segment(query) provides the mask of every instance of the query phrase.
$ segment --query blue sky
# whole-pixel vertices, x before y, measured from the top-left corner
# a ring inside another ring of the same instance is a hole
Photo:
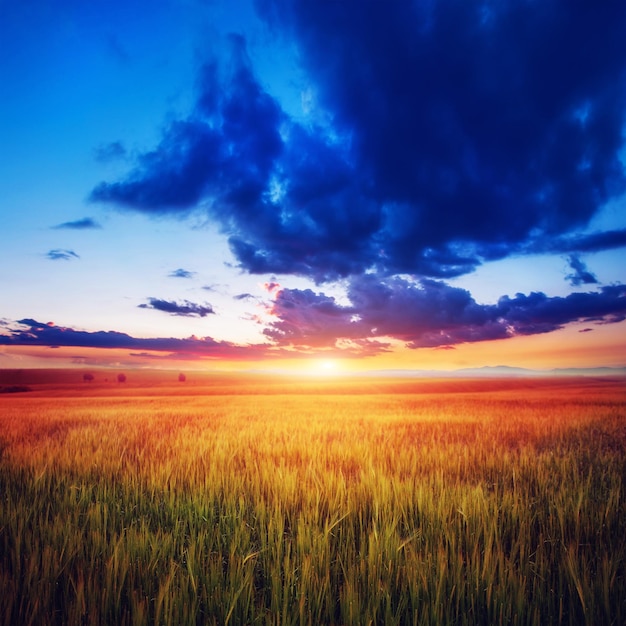
[[[265,0],[233,2],[184,0],[94,2],[34,0],[22,3],[0,2],[0,85],[0,135],[5,150],[0,165],[0,208],[3,244],[0,250],[0,367],[82,364],[158,365],[185,362],[198,367],[258,367],[259,363],[340,362],[355,368],[497,365],[562,366],[625,365],[626,152],[624,148],[626,98],[626,7],[621,3],[513,2],[329,2]]]

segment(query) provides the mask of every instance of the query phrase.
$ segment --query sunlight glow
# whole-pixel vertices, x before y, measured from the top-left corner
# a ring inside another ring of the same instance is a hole
[[[320,359],[315,361],[314,368],[315,372],[319,374],[328,375],[335,374],[339,373],[338,361],[331,359]]]

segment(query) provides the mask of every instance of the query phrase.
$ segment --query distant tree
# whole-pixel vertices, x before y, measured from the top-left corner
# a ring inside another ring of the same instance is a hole
[[[119,383],[123,383],[126,382],[126,376],[124,373],[120,373],[119,375],[118,373],[117,379]]]
[[[89,373],[85,373],[83,376],[83,381],[86,382],[91,382],[95,379],[94,378],[93,374]]]
[[[180,373],[178,377],[179,382],[185,382],[186,380],[186,375],[184,373]]]
[[[15,393],[26,392],[33,391],[31,387],[24,385],[10,385],[12,386],[4,387],[0,388],[0,393]]]

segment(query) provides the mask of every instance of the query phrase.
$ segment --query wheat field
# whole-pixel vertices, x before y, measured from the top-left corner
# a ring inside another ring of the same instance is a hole
[[[626,623],[626,397],[624,379],[412,380],[386,379],[298,379],[234,375],[189,377],[183,384],[164,374],[131,373],[122,385],[100,372],[88,383],[76,371],[19,373],[0,377],[0,396],[0,625],[268,624],[394,625],[554,624],[619,625]]]

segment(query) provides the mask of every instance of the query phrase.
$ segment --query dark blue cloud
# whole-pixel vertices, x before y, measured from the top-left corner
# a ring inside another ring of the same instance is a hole
[[[157,149],[140,156],[136,167],[122,183],[102,183],[93,190],[90,196],[92,200],[115,203],[125,207],[129,207],[156,214],[165,210],[184,210],[192,208],[199,202],[206,184],[206,168],[214,169],[218,162],[212,163],[216,147],[214,138],[209,128],[198,122],[190,121],[178,121],[171,124]]]
[[[264,333],[278,344],[286,346],[334,347],[348,340],[370,341],[389,337],[403,342],[410,348],[437,347],[556,331],[571,322],[615,323],[626,319],[626,287],[622,285],[603,287],[599,292],[575,293],[565,297],[549,297],[542,293],[518,294],[514,297],[503,297],[495,304],[478,304],[468,291],[431,280],[411,281],[399,277],[389,278],[368,274],[351,279],[348,289],[349,305],[339,305],[334,297],[308,290],[283,289],[278,292],[270,310],[276,319]]]
[[[124,180],[100,183],[91,193],[92,201],[109,202],[153,214],[206,210],[220,224],[240,265],[249,272],[308,275],[319,282],[371,270],[445,278],[470,272],[484,260],[501,258],[559,241],[573,253],[624,245],[624,231],[577,236],[604,203],[626,191],[626,178],[621,158],[626,106],[626,4],[515,0],[491,5],[447,0],[428,2],[338,2],[258,0],[258,12],[279,35],[293,40],[322,110],[324,123],[303,125],[289,118],[257,81],[242,38],[233,36],[230,59],[214,59],[201,69],[195,110],[189,117],[169,123],[155,149],[142,155]]]
[[[101,225],[97,221],[90,217],[86,217],[76,220],[72,221],[64,222],[53,227],[55,229],[66,229],[79,230],[100,229]]]
[[[497,307],[497,314],[510,324],[515,334],[527,335],[554,331],[573,321],[592,321],[604,324],[622,322],[626,317],[626,286],[622,285],[604,286],[599,292],[573,293],[565,297],[549,297],[542,293],[534,292],[528,295],[518,294],[513,298],[504,297],[499,300]]]
[[[192,278],[195,274],[195,272],[187,270],[182,268],[178,268],[168,274],[169,277],[178,278],[183,278],[187,279]]]
[[[566,279],[569,280],[570,284],[574,286],[578,286],[584,284],[598,284],[599,282],[596,276],[588,270],[586,264],[582,261],[578,255],[570,255],[568,259],[568,263],[573,272],[566,275]]]
[[[207,315],[215,313],[211,305],[207,303],[203,304],[194,303],[186,300],[182,302],[171,301],[155,298],[149,298],[147,303],[138,305],[138,308],[158,310],[175,316],[194,317],[206,317]]]
[[[49,251],[46,255],[47,259],[55,261],[60,260],[71,260],[80,258],[78,254],[72,250],[64,249],[54,249]]]
[[[372,195],[382,204],[386,217],[381,234],[392,244],[392,263],[409,272],[420,266],[425,251],[431,248],[453,257],[456,242],[491,244],[521,242],[534,231],[558,234],[586,223],[602,202],[624,189],[624,171],[619,159],[624,124],[626,7],[617,3],[604,4],[549,2],[510,2],[491,7],[487,20],[483,5],[469,2],[395,3],[368,2],[327,4],[306,0],[295,3],[271,0],[258,2],[262,12],[282,29],[287,29],[299,44],[302,59],[337,127],[350,136],[359,171],[373,177]]]
[[[626,247],[626,229],[615,229],[617,230],[603,231],[590,233],[565,235],[558,237],[541,237],[535,240],[531,240],[524,250],[519,251],[536,252],[544,252],[563,253],[572,252],[576,253],[591,252],[595,252],[623,247]]]
[[[230,210],[247,214],[251,220],[262,203],[262,197],[275,158],[282,148],[279,128],[283,115],[277,103],[263,91],[253,77],[242,38],[233,37],[231,62],[224,76],[215,61],[202,68],[196,114],[185,120],[176,120],[168,126],[157,149],[141,156],[137,165],[126,180],[116,183],[101,183],[91,194],[91,200],[115,202],[125,206],[152,213],[173,212],[192,208],[204,198],[214,201],[227,223]]]

